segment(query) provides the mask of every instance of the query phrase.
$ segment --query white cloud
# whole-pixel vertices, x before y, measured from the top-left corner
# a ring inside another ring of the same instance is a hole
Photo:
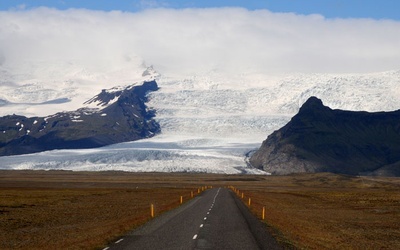
[[[171,9],[151,9],[136,13],[89,11],[91,10],[67,10],[63,11],[45,8],[40,8],[26,11],[12,11],[0,12],[0,53],[5,63],[10,62],[18,63],[22,60],[82,60],[93,67],[105,67],[116,66],[124,58],[130,55],[139,55],[149,64],[154,64],[156,68],[168,73],[185,72],[189,73],[217,68],[223,70],[236,72],[244,69],[267,73],[310,72],[364,72],[400,69],[400,22],[385,20],[359,19],[327,19],[318,15],[305,16],[288,13],[275,13],[265,10],[250,11],[238,8],[196,9],[175,10]],[[146,4],[161,2],[146,1]]]

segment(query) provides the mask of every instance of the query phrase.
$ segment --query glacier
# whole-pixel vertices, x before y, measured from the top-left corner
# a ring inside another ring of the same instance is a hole
[[[181,172],[204,173],[235,174],[266,174],[265,172],[257,169],[246,166],[243,161],[243,155],[247,152],[247,148],[239,144],[227,144],[222,147],[206,146],[192,146],[188,147],[175,142],[168,142],[163,140],[151,139],[145,139],[140,141],[121,143],[110,146],[92,149],[76,150],[55,150],[26,155],[1,157],[1,169],[27,169],[90,171],[112,171],[149,172]]]
[[[55,150],[25,155],[0,157],[0,169],[56,169],[80,171],[103,171],[116,170],[136,172],[181,172],[239,174],[269,174],[249,166],[246,160],[249,152],[258,148],[263,140],[272,132],[286,124],[310,96],[316,96],[322,99],[326,105],[338,109],[374,111],[392,111],[400,108],[400,71],[394,71],[360,74],[296,74],[273,76],[244,72],[236,74],[225,74],[217,69],[196,75],[160,74],[137,58],[117,67],[102,71],[91,70],[76,62],[54,64],[47,68],[40,63],[32,63],[19,68],[0,66],[0,115],[17,114],[31,116],[50,115],[56,112],[80,108],[97,93],[105,89],[117,90],[122,86],[134,83],[138,84],[147,79],[156,79],[160,89],[149,94],[148,106],[156,110],[156,119],[161,127],[161,133],[152,138],[138,141],[122,143],[95,149],[65,150]],[[91,108],[94,103],[87,103]]]

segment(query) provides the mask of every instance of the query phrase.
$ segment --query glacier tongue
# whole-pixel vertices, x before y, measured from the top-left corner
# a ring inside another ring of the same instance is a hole
[[[327,74],[295,74],[282,77],[274,77],[252,74],[226,75],[213,72],[196,76],[161,76],[149,67],[145,72],[135,74],[141,77],[156,75],[160,90],[150,93],[148,106],[157,110],[156,119],[161,126],[162,133],[152,138],[140,141],[123,143],[96,149],[76,150],[57,150],[28,155],[0,157],[0,169],[60,169],[98,171],[103,170],[118,170],[142,172],[194,172],[240,174],[266,174],[265,172],[249,167],[245,161],[246,153],[259,147],[261,143],[270,133],[286,124],[304,102],[311,96],[316,96],[322,99],[325,104],[333,108],[352,110],[381,111],[395,110],[400,108],[400,71],[366,74],[331,75]],[[61,97],[57,85],[47,82],[48,94],[51,98]],[[12,110],[4,96],[0,96],[5,106],[0,108],[2,113]],[[114,80],[115,85],[121,85],[117,73]],[[83,99],[71,97],[71,102],[81,101]],[[26,93],[35,91],[34,87]],[[115,86],[107,86],[108,90]],[[34,112],[30,109],[25,112]]]
[[[222,147],[215,147],[215,145],[204,146],[208,140],[201,139],[202,146],[194,146],[200,144],[191,139],[188,146],[185,142],[169,142],[162,139],[147,139],[141,141],[122,143],[100,148],[80,150],[56,150],[27,155],[1,157],[2,169],[58,169],[80,171],[106,171],[113,170],[137,172],[184,172],[207,173],[234,174],[266,174],[265,172],[257,169],[247,167],[243,160],[243,155],[247,152],[248,148],[241,145],[227,144]]]

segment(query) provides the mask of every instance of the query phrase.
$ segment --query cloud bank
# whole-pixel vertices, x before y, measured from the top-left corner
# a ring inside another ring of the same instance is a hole
[[[106,12],[81,9],[58,10],[45,8],[23,11],[8,11],[0,12],[0,64],[17,64],[23,60],[46,61],[58,61],[79,60],[94,68],[115,67],[133,56],[137,56],[145,60],[147,64],[152,64],[163,73],[183,73],[187,74],[216,69],[228,72],[250,71],[271,74],[302,72],[328,73],[367,72],[391,70],[400,68],[400,22],[388,20],[356,19],[327,19],[319,15],[298,15],[290,13],[274,13],[267,10],[251,11],[239,8],[189,9],[178,10],[172,9],[153,9],[135,13],[123,12]]]

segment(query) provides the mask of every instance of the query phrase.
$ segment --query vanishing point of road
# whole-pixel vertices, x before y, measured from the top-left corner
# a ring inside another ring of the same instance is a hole
[[[221,188],[208,189],[200,195],[181,206],[158,217],[141,227],[133,231],[122,237],[105,249],[109,250],[122,249],[204,249],[281,249],[272,236],[269,235],[262,223],[250,213],[248,209],[229,189]]]

